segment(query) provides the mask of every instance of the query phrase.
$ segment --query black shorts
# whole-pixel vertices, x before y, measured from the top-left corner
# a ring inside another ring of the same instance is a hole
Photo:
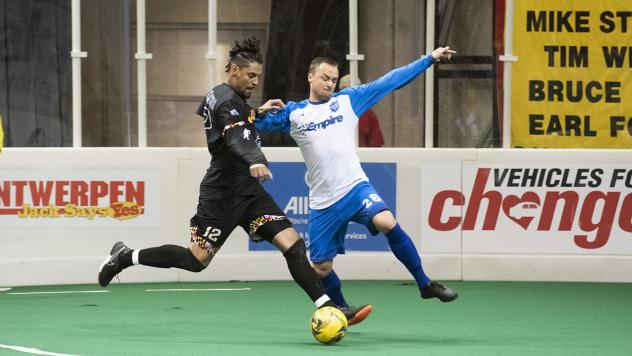
[[[227,189],[201,186],[200,196],[196,214],[190,219],[191,233],[191,241],[213,255],[217,253],[228,237],[237,226],[241,226],[249,235],[253,241],[258,242],[265,240],[270,242],[278,233],[292,226],[287,217],[268,193],[263,189],[255,195],[237,196]],[[267,225],[265,229],[260,229],[263,225]]]

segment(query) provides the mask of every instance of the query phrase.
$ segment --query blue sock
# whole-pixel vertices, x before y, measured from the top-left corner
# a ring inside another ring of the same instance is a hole
[[[347,307],[348,305],[342,293],[341,288],[341,282],[334,270],[332,269],[329,275],[320,279],[325,287],[326,292],[330,299],[339,306],[343,307]]]
[[[429,277],[425,275],[422,266],[420,257],[415,246],[410,238],[398,223],[395,227],[385,234],[388,239],[389,245],[393,253],[399,261],[403,263],[416,280],[417,284],[420,288],[428,284],[430,281]]]

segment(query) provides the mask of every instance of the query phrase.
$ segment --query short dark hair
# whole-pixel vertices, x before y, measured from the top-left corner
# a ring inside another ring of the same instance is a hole
[[[313,73],[316,67],[323,63],[325,63],[332,66],[338,67],[338,65],[337,61],[329,57],[315,57],[311,62],[309,68],[309,73]]]
[[[255,37],[253,37],[242,40],[240,44],[237,40],[229,53],[229,59],[225,68],[228,73],[232,64],[236,64],[240,68],[246,67],[252,62],[263,63],[263,57],[260,48],[260,40]]]

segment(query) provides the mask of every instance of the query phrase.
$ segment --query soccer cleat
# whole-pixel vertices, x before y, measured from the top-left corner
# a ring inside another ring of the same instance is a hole
[[[369,316],[372,311],[372,306],[370,304],[364,305],[358,307],[351,306],[343,307],[338,307],[343,313],[347,319],[349,326],[357,324],[361,322]]]
[[[449,302],[454,300],[458,298],[458,293],[454,290],[450,288],[444,286],[436,282],[432,281],[430,283],[420,289],[421,293],[421,297],[424,299],[437,298],[442,302]]]
[[[102,287],[106,287],[117,274],[127,267],[123,265],[120,259],[121,255],[132,250],[124,244],[124,243],[120,241],[115,243],[111,250],[110,254],[104,261],[100,267],[98,275],[98,282]]]

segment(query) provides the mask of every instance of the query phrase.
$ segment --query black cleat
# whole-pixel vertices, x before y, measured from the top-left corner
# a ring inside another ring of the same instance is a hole
[[[124,244],[124,243],[120,241],[115,243],[111,250],[110,254],[104,261],[100,267],[98,275],[98,282],[102,287],[106,287],[116,275],[128,266],[124,266],[120,259],[121,254],[122,255],[132,250]]]
[[[420,289],[421,293],[421,297],[424,299],[437,298],[442,302],[449,302],[454,300],[458,298],[458,293],[454,290],[450,288],[444,286],[436,282],[432,281],[430,283]]]
[[[357,324],[361,322],[369,316],[372,311],[372,306],[368,304],[367,305],[363,305],[359,307],[350,306],[344,307],[338,307],[343,313],[347,319],[348,325],[349,326]]]

